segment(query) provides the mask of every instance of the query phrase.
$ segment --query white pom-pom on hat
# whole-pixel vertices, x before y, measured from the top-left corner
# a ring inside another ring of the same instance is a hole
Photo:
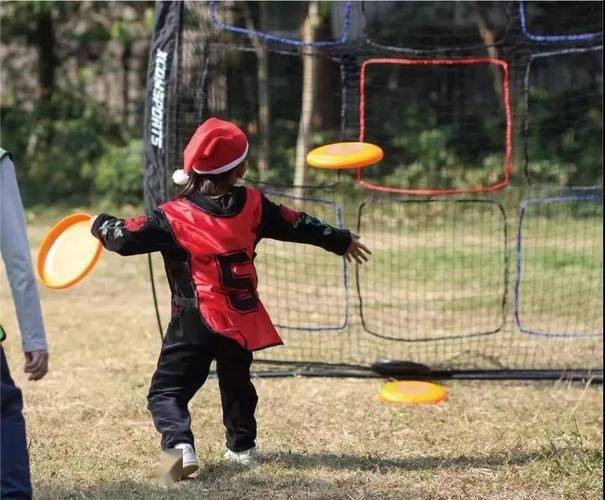
[[[186,185],[189,179],[189,175],[182,169],[179,169],[173,172],[172,178],[173,182],[178,185]]]

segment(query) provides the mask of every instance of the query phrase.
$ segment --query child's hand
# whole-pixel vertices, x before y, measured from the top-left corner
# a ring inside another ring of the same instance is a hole
[[[352,232],[351,233],[352,240],[345,254],[348,262],[355,260],[357,264],[361,264],[368,261],[368,255],[371,255],[372,253],[364,244],[359,241],[361,237],[357,234]]]

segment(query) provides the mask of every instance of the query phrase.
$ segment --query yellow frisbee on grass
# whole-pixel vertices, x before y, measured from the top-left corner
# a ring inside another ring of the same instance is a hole
[[[309,152],[306,158],[308,164],[313,167],[324,169],[350,169],[361,168],[376,164],[383,158],[384,154],[381,148],[373,144],[362,142],[340,142],[319,147]]]
[[[91,272],[101,255],[103,248],[102,243],[91,234],[89,224],[92,216],[84,213],[76,213],[62,219],[49,230],[42,242],[36,259],[36,269],[39,280],[49,288],[60,289],[72,286],[80,281]]]
[[[409,404],[435,404],[448,400],[448,391],[443,387],[433,383],[421,381],[394,381],[385,384],[380,391],[380,396],[383,401],[387,402]]]

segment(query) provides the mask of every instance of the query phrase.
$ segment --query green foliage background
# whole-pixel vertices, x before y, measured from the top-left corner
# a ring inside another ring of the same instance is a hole
[[[2,92],[0,142],[13,156],[24,201],[27,206],[40,206],[86,204],[101,202],[120,204],[140,204],[142,199],[143,152],[142,143],[142,115],[147,52],[153,25],[153,2],[69,2],[36,1],[32,2],[4,2],[0,5],[3,87]],[[121,112],[108,106],[98,95],[96,84],[108,85],[111,93],[120,90],[115,84],[120,77],[111,73],[118,64],[126,65],[125,73],[130,92]],[[135,67],[133,59],[144,57]]]

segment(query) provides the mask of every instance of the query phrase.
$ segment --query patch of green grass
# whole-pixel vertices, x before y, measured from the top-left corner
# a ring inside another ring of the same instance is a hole
[[[581,249],[574,250],[570,250],[563,248],[554,248],[550,246],[548,247],[535,247],[523,254],[524,265],[529,266],[537,266],[536,272],[567,272],[590,273],[599,272],[602,267],[602,255],[596,252],[587,253]]]

